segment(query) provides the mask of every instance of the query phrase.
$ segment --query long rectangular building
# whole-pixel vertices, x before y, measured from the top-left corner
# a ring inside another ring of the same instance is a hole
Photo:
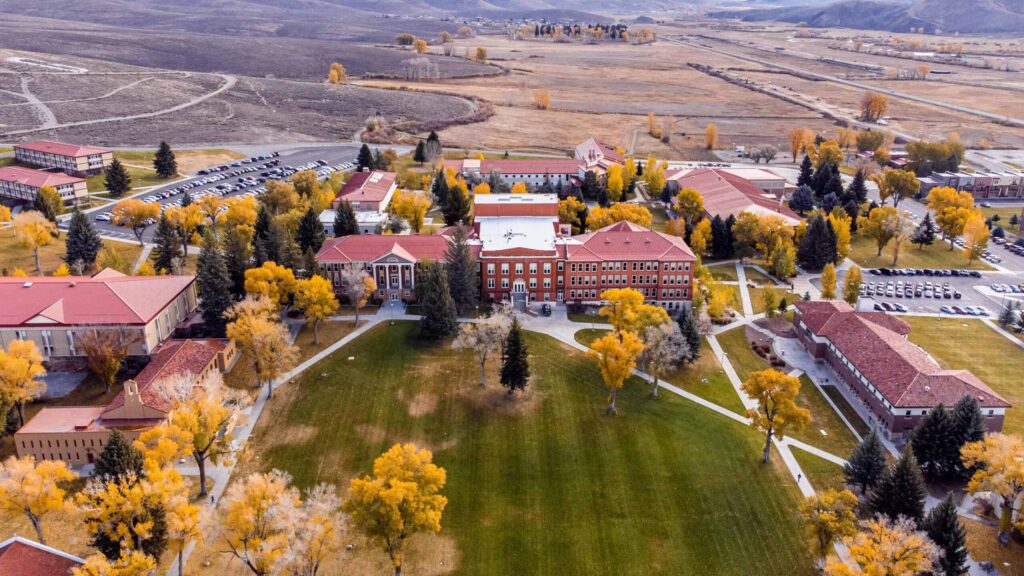
[[[858,312],[843,301],[809,301],[795,303],[796,310],[793,321],[799,340],[815,358],[829,364],[843,381],[836,384],[844,386],[858,398],[871,417],[871,424],[887,437],[894,440],[904,439],[929,410],[941,403],[949,408],[966,395],[975,396],[980,406],[988,432],[1000,432],[1009,403],[968,370],[945,370],[925,351],[906,339],[911,327],[905,321],[882,312]]]
[[[68,174],[80,176],[97,174],[103,171],[113,160],[113,153],[109,150],[44,140],[14,145],[15,158],[18,162],[49,169],[56,169]]]
[[[75,204],[87,200],[88,196],[87,181],[81,178],[59,173],[48,172],[17,166],[0,167],[0,196],[31,202],[35,197],[39,189],[46,186],[54,188],[66,205]]]

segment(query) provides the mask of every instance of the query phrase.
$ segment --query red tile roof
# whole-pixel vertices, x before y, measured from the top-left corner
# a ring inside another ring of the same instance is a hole
[[[80,566],[85,563],[83,559],[21,537],[15,536],[0,543],[0,575],[11,576],[69,576],[72,568]]]
[[[138,386],[140,399],[144,405],[164,412],[169,411],[171,402],[152,385],[167,377],[188,373],[199,375],[215,360],[219,352],[224,350],[226,342],[215,340],[190,340],[170,340],[161,345],[152,356],[151,360],[134,379]],[[124,391],[121,391],[102,412],[106,413],[124,406]]]
[[[567,257],[571,260],[667,260],[694,261],[695,257],[691,250],[681,238],[654,231],[629,222],[623,221],[590,233],[574,237],[579,244],[568,244],[567,249]]]
[[[42,140],[16,145],[14,147],[40,152],[54,154],[63,156],[78,157],[108,153],[111,151],[97,148]]]
[[[677,176],[671,173],[667,176],[669,180],[677,182],[681,187],[694,189],[701,193],[704,203],[704,211],[712,217],[717,215],[724,219],[731,215],[737,215],[741,212],[747,211],[759,214],[774,213],[794,221],[794,225],[799,222],[801,217],[753,183],[743,178],[721,170],[706,168],[689,171]]]
[[[374,171],[358,172],[352,175],[347,182],[343,185],[336,198],[351,202],[383,202],[394,184],[397,174],[388,172],[373,170]]]
[[[424,259],[437,261],[442,260],[449,244],[447,237],[439,235],[353,235],[327,240],[315,257],[318,263],[330,263],[372,262],[392,253],[413,261]]]
[[[551,217],[557,220],[558,216],[558,200],[557,195],[551,194],[494,194],[477,196],[474,200],[473,212],[475,217],[493,217],[542,216]]]
[[[139,325],[147,323],[191,285],[196,279],[192,276],[134,276],[99,274],[93,277],[0,277],[0,317],[0,326],[8,327],[21,326],[38,317],[59,325]]]
[[[47,186],[55,187],[67,184],[73,184],[86,181],[84,179],[70,176],[62,173],[56,173],[48,172],[17,166],[8,166],[0,168],[0,181],[4,181],[24,184],[31,187],[36,188]]]
[[[43,408],[16,432],[20,434],[31,433],[64,433],[76,431],[87,431],[100,430],[105,428],[98,422],[105,409],[103,406],[83,406],[65,407],[49,406]]]
[[[502,159],[473,161],[479,163],[479,173],[485,175],[495,170],[503,175],[518,174],[564,174],[577,175],[581,164],[580,160],[556,158],[540,158],[536,159],[528,159],[506,160]],[[446,160],[444,166],[452,168],[461,173],[466,167],[466,162],[462,160]]]
[[[1010,407],[1009,403],[970,372],[965,370],[945,370],[926,352],[904,337],[910,332],[910,326],[902,320],[883,313],[854,311],[848,304],[833,302],[795,302],[800,320],[818,336],[828,339],[850,362],[895,408],[931,407],[940,403],[952,405],[968,394],[975,396],[982,407]]]

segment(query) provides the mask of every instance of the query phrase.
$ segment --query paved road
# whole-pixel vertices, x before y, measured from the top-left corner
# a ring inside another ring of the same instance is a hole
[[[991,113],[905,93],[835,76],[813,72],[801,68],[790,66],[744,54],[707,46],[699,43],[685,40],[679,38],[665,37],[664,40],[704,50],[739,59],[750,61],[758,64],[824,80],[885,94],[897,98],[918,102],[978,116],[1020,127],[1024,127],[1024,119]]]
[[[288,152],[282,152],[280,156],[271,160],[278,160],[280,167],[288,166],[297,167],[307,163],[323,160],[331,166],[337,166],[342,163],[355,161],[360,145],[354,144],[336,145],[329,147],[315,147],[294,149]],[[130,229],[114,225],[108,222],[94,221],[99,233],[104,236],[130,240],[135,240],[135,236]],[[190,176],[190,177],[167,184],[160,187],[136,193],[132,197],[144,198],[161,194],[191,182],[201,180],[207,176]],[[248,176],[258,176],[261,171],[244,174],[189,189],[188,193],[194,195],[222,184],[235,185],[242,178]],[[112,204],[87,211],[94,219],[101,214],[109,213]],[[160,204],[165,206],[182,198],[182,194],[159,199]],[[149,226],[143,234],[144,241],[150,241],[155,231],[155,226]],[[255,188],[248,188],[229,192],[225,197],[239,196]],[[252,164],[243,164],[242,166],[258,166],[267,161],[260,161]]]

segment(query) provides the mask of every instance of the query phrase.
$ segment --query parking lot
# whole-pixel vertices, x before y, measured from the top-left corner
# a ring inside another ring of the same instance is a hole
[[[169,205],[181,205],[186,192],[194,201],[204,196],[214,195],[226,198],[245,195],[257,196],[265,190],[266,183],[272,180],[286,180],[296,172],[308,169],[316,170],[321,179],[329,177],[334,171],[353,169],[359,146],[343,145],[338,147],[301,149],[284,153],[266,152],[224,165],[212,166],[189,178],[132,196],[146,202],[159,202],[162,210]],[[89,212],[99,233],[104,236],[136,241],[135,237],[131,230],[110,223],[109,215],[112,205]],[[143,234],[144,241],[150,241],[155,231],[155,226],[149,226]]]
[[[904,313],[937,313],[996,318],[1007,299],[1004,294],[1016,299],[1024,296],[1024,280],[1003,274],[951,269],[936,270],[912,269],[873,269],[865,271],[860,292],[862,303],[876,310]]]

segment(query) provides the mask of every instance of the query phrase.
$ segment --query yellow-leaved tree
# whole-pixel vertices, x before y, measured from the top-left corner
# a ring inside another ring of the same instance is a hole
[[[278,321],[276,304],[265,297],[248,297],[233,305],[224,315],[229,321],[227,328],[227,336],[235,340],[250,359],[256,372],[256,388],[266,382],[268,387],[268,398],[273,396],[273,381],[292,368],[298,359],[298,349],[291,344],[288,330]]]
[[[56,226],[41,213],[36,211],[24,211],[14,217],[13,224],[16,237],[21,245],[32,250],[35,261],[36,274],[42,274],[40,255],[40,248],[50,245],[57,234]]]
[[[763,453],[763,462],[768,463],[772,438],[782,439],[789,430],[801,431],[810,419],[810,411],[800,407],[796,402],[800,389],[800,379],[773,369],[752,372],[742,386],[743,391],[757,402],[757,407],[746,410],[746,415],[751,421],[751,426],[765,434],[765,443]]]
[[[390,209],[395,215],[402,219],[407,221],[413,232],[418,233],[421,231],[426,213],[431,208],[431,202],[428,196],[422,193],[414,191],[398,190],[394,194]]]
[[[583,224],[581,221],[581,216],[586,208],[586,204],[574,196],[569,196],[559,202],[559,222],[565,224],[569,224],[573,234],[580,234],[583,230]]]
[[[830,262],[823,269],[820,279],[822,287],[821,288],[821,298],[828,300],[835,299],[836,295],[836,289],[837,281],[835,265]]]
[[[826,576],[913,576],[929,571],[939,556],[939,550],[924,532],[917,530],[912,520],[903,518],[897,521],[884,518],[867,521],[864,525],[865,529],[847,542],[849,552],[857,567],[852,567],[838,559],[833,559],[828,562],[825,571]]]
[[[623,174],[623,169],[621,165],[616,163],[612,163],[607,167],[606,185],[610,202],[618,202],[622,199],[624,187]]]
[[[699,191],[691,188],[682,188],[675,198],[674,207],[676,211],[683,219],[686,223],[688,227],[692,225],[703,217],[703,199]]]
[[[491,194],[491,189],[490,185],[486,182],[480,182],[474,186],[473,191],[472,190],[474,196]]]
[[[972,494],[979,492],[992,492],[1001,497],[1000,530],[1008,533],[1013,525],[1024,527],[1017,514],[1017,502],[1024,490],[1024,443],[1019,437],[1000,433],[986,434],[983,440],[965,444],[961,449],[961,457],[964,467],[975,470],[967,486],[967,491]]]
[[[56,277],[66,277],[71,275],[71,271],[67,264],[63,263],[51,273],[51,276]]]
[[[881,174],[877,174],[871,178],[878,185],[879,191],[879,196],[883,203],[891,197],[893,201],[893,206],[898,206],[901,200],[915,196],[920,191],[920,182],[917,180],[916,175],[913,171],[901,170],[886,168]]]
[[[85,564],[71,569],[71,576],[151,576],[157,565],[156,560],[143,552],[134,550],[122,552],[117,560],[110,560],[101,554],[95,554],[87,558]]]
[[[345,67],[340,63],[334,62],[329,66],[328,79],[328,83],[333,84],[345,84],[347,75]]]
[[[852,306],[855,306],[858,300],[862,281],[862,274],[859,266],[852,266],[847,270],[844,281],[843,299]]]
[[[62,485],[77,478],[77,474],[67,468],[66,464],[59,460],[50,460],[38,462],[31,456],[19,458],[12,455],[0,465],[0,512],[10,515],[25,514],[35,530],[39,543],[46,544],[41,521],[48,513],[66,510],[66,493]]]
[[[446,483],[446,471],[433,463],[431,451],[408,444],[397,444],[375,460],[372,475],[352,479],[342,508],[350,517],[351,525],[384,550],[392,562],[395,576],[401,575],[405,544],[409,537],[420,532],[438,533],[441,529],[441,518],[448,501],[441,493]]]
[[[525,182],[515,182],[510,189],[510,193],[515,194],[524,194],[528,192],[528,190]]]
[[[296,514],[300,501],[298,490],[290,486],[291,477],[286,473],[275,469],[268,473],[255,473],[231,484],[220,503],[219,530],[228,548],[227,552],[237,559],[255,576],[264,576],[277,573],[286,562],[294,522],[300,521]]]
[[[964,253],[970,262],[979,257],[987,250],[990,236],[990,232],[980,212],[975,212],[965,223],[963,232],[964,246]]]
[[[650,228],[653,221],[653,216],[647,208],[637,203],[618,202],[607,208],[596,206],[589,211],[586,223],[588,230],[596,230],[623,221],[628,221],[646,228]]]
[[[313,343],[318,344],[318,329],[319,323],[335,313],[339,307],[339,303],[335,297],[333,288],[330,281],[322,276],[315,275],[307,279],[298,280],[296,285],[295,300],[295,305],[302,310],[307,323],[312,322],[313,328]]]
[[[622,177],[625,187],[628,188],[635,183],[637,176],[637,169],[636,162],[632,156],[628,156],[625,160],[622,170]]]
[[[165,209],[164,214],[175,228],[177,230],[182,243],[183,255],[188,256],[189,240],[202,224],[207,220],[207,216],[201,209],[199,205],[194,203],[186,206],[180,206],[170,205]],[[251,202],[256,202],[253,198]]]
[[[160,216],[160,204],[155,202],[147,203],[137,199],[127,199],[116,203],[110,214],[112,223],[130,228],[136,236],[140,246],[144,245],[142,236],[146,228]]]
[[[646,162],[643,167],[643,177],[646,187],[647,194],[652,197],[658,197],[665,186],[666,180],[665,171],[667,168],[667,162],[658,162],[654,155],[649,155]]]
[[[647,327],[660,325],[670,321],[667,311],[658,305],[645,304],[643,294],[634,288],[617,288],[603,291],[600,295],[601,299],[608,303],[599,309],[598,314],[609,322],[617,333],[630,332],[641,334]]]
[[[814,135],[812,130],[805,128],[796,127],[788,131],[787,136],[793,161],[796,162],[797,155],[805,151],[808,145],[813,145]]]
[[[86,357],[87,368],[100,379],[104,385],[105,392],[109,392],[116,382],[116,377],[122,366],[122,362],[128,354],[129,346],[139,338],[136,332],[129,332],[121,328],[113,329],[87,331],[78,338],[78,345]]]
[[[355,308],[355,315],[354,324],[358,327],[360,310],[365,306],[370,298],[377,289],[376,281],[362,269],[352,265],[341,271],[340,278],[343,292],[350,305]]]
[[[122,476],[93,480],[77,495],[76,499],[88,533],[93,538],[114,544],[120,552],[136,550],[155,556],[164,549],[165,543],[158,527],[171,484],[154,479],[137,477],[134,471]]]
[[[43,365],[43,359],[34,342],[30,340],[12,340],[8,345],[6,350],[0,349],[0,395],[4,396],[17,407],[20,426],[25,426],[24,406],[30,401],[42,394],[46,389],[46,382],[39,379],[47,373]]]
[[[272,261],[268,261],[258,268],[252,268],[245,271],[245,278],[244,287],[247,295],[254,296],[263,296],[276,305],[282,305],[288,302],[289,298],[296,292],[296,281],[293,271]]]
[[[839,491],[832,489],[827,489],[805,499],[800,505],[799,510],[804,520],[805,529],[812,552],[817,559],[818,568],[822,570],[834,544],[843,539],[853,537],[857,531],[856,496],[848,490]]]
[[[717,147],[718,139],[718,130],[717,125],[713,123],[709,123],[705,129],[705,149],[712,150]]]
[[[958,191],[950,187],[936,187],[931,190],[927,197],[927,205],[935,214],[935,224],[950,242],[950,251],[954,250],[956,238],[962,234],[968,220],[977,213],[974,205],[973,196],[968,191]]]
[[[708,255],[711,247],[712,233],[710,219],[704,218],[697,223],[693,228],[690,240],[690,245],[694,252],[700,257],[704,257]]]
[[[616,330],[593,342],[587,355],[596,360],[603,380],[609,391],[607,414],[612,415],[617,414],[616,400],[618,391],[623,387],[625,381],[631,374],[643,349],[643,345],[638,336],[630,331],[620,331]]]
[[[882,206],[870,210],[868,217],[858,220],[858,234],[871,239],[875,241],[877,249],[876,255],[880,256],[885,247],[895,236],[900,216],[896,208],[889,206]]]

